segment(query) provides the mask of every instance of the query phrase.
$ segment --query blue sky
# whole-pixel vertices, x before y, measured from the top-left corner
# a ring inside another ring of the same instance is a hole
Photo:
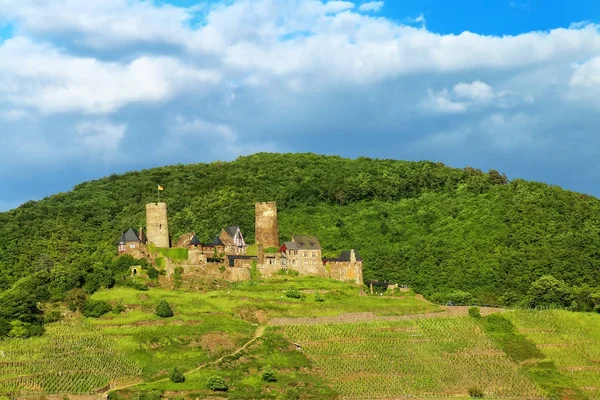
[[[307,151],[351,157],[364,156],[413,160],[430,159],[458,167],[470,166],[506,172],[509,177],[537,180],[600,196],[598,155],[600,115],[600,2],[589,0],[428,0],[394,1],[230,0],[225,2],[112,0],[0,0],[0,185],[0,211],[65,190],[82,181],[126,171],[170,164],[227,160],[260,151]]]

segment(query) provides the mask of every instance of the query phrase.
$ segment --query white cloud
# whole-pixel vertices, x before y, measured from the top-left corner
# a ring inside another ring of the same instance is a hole
[[[199,118],[188,120],[181,116],[176,116],[174,124],[172,128],[173,133],[178,136],[186,136],[190,135],[214,140],[221,144],[224,141],[231,143],[237,141],[237,135],[231,127],[225,124],[207,122]]]
[[[127,128],[127,124],[118,124],[118,125],[103,121],[84,121],[77,124],[75,128],[76,135],[75,139],[75,143],[83,148],[90,153],[100,155],[101,157],[109,159],[113,157],[125,135]]]
[[[179,44],[183,35],[185,35],[187,23],[192,16],[191,10],[167,5],[157,5],[151,1],[105,0],[41,0],[0,0],[0,17],[16,20],[20,30],[31,34],[40,35],[58,33],[78,32],[77,41],[95,47],[103,47],[129,41],[155,43],[160,42]]]
[[[0,112],[0,118],[6,120],[4,121],[13,122],[20,121],[25,119],[30,115],[27,111],[19,109],[11,109],[4,111]]]
[[[576,70],[574,72],[570,81],[570,86],[577,88],[600,88],[600,56],[593,58],[581,65],[576,67]]]
[[[476,101],[485,101],[490,99],[495,96],[494,91],[492,87],[480,81],[474,81],[470,83],[461,82],[455,85],[453,91],[458,97]]]
[[[195,7],[178,7],[155,1],[123,0],[0,0],[0,19],[9,20],[19,36],[0,43],[0,118],[6,127],[0,134],[3,144],[2,155],[23,165],[77,157],[76,153],[89,154],[91,147],[100,149],[97,155],[139,151],[122,143],[139,140],[150,148],[142,152],[164,156],[155,158],[158,164],[183,160],[196,161],[211,158],[228,158],[261,150],[280,149],[355,154],[372,149],[383,157],[432,158],[450,157],[448,152],[414,154],[405,149],[425,136],[449,145],[468,141],[477,157],[488,157],[497,149],[532,149],[531,140],[540,141],[540,128],[534,125],[552,119],[548,135],[561,136],[553,130],[573,126],[583,133],[598,112],[585,114],[600,94],[600,26],[584,22],[565,28],[502,36],[473,33],[441,34],[426,28],[423,14],[400,22],[375,14],[384,5],[381,1],[249,0],[204,3]],[[204,148],[202,141],[221,146]],[[26,154],[21,162],[13,152]],[[457,166],[471,161],[458,159]],[[127,121],[126,125],[106,121]]]
[[[352,9],[355,7],[354,3],[346,1],[329,1],[324,4],[324,8],[323,9],[325,13],[337,13],[348,10]]]
[[[377,12],[381,10],[385,4],[384,1],[372,1],[361,4],[358,9],[363,12]]]
[[[46,114],[61,112],[80,111],[92,114],[110,113],[130,103],[145,102],[159,102],[169,99],[179,92],[190,90],[201,90],[205,87],[219,82],[220,76],[218,72],[207,70],[199,70],[173,58],[142,56],[126,64],[111,62],[105,62],[92,58],[84,58],[66,54],[47,44],[39,44],[24,38],[16,38],[5,41],[0,47],[0,96],[17,105],[34,107]]]

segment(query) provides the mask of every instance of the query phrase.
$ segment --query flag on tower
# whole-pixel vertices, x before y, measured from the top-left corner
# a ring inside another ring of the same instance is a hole
[[[158,190],[160,191],[164,191],[164,188],[160,185],[158,185]]]

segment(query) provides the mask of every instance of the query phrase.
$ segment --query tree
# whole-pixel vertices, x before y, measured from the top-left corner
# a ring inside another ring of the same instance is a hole
[[[550,275],[545,275],[532,283],[528,293],[528,301],[530,306],[535,308],[544,307],[566,307],[571,304],[572,296],[572,292],[565,282]]]
[[[206,385],[207,388],[214,391],[227,391],[229,388],[226,382],[222,377],[216,375],[210,377],[207,382]]]
[[[262,380],[266,382],[276,382],[277,380],[277,379],[273,371],[269,370],[267,370],[262,373]]]
[[[185,381],[185,377],[183,373],[178,367],[174,367],[169,373],[169,379],[174,382],[177,383],[182,383]]]
[[[166,300],[161,300],[157,306],[155,312],[156,315],[163,318],[168,318],[173,316],[174,315],[172,310],[169,304]]]
[[[87,317],[98,318],[103,315],[111,311],[112,309],[111,305],[105,301],[88,299],[84,302],[82,310],[82,314]]]

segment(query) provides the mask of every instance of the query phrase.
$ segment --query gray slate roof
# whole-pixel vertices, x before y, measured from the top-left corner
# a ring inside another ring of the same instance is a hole
[[[231,226],[224,229],[231,238],[234,238],[237,231],[237,230],[241,228],[238,226]]]
[[[299,248],[297,243],[293,242],[285,242],[284,244],[287,250],[298,250]]]
[[[201,243],[195,234],[190,241],[188,245],[198,246],[202,244]]]
[[[213,240],[213,242],[209,244],[205,244],[204,246],[209,247],[220,246],[224,246],[224,244],[218,236]]]
[[[323,258],[323,262],[331,261],[350,262],[351,257],[351,252],[352,251],[348,250],[346,251],[342,251],[339,257],[335,258]],[[358,261],[362,261],[362,259],[356,250],[355,251],[356,260]]]
[[[291,240],[298,245],[298,249],[303,250],[321,250],[321,246],[319,240],[316,236],[293,236]]]
[[[119,242],[122,243],[139,242],[140,240],[137,230],[133,229],[134,228],[129,228],[128,230],[121,235]]]

